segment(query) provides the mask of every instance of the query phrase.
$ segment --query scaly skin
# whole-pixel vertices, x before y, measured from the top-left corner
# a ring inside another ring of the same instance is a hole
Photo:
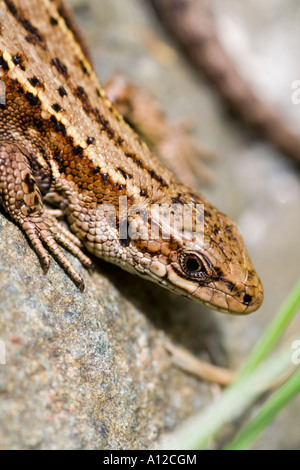
[[[260,306],[263,296],[262,285],[252,266],[236,224],[190,188],[177,181],[172,173],[162,165],[123,119],[107,99],[87,58],[82,41],[65,6],[61,1],[39,0],[0,0],[0,78],[6,85],[6,104],[1,105],[0,156],[0,200],[3,207],[14,221],[23,229],[41,260],[46,272],[52,255],[80,288],[84,288],[83,281],[59,246],[65,246],[87,266],[91,264],[82,249],[156,282],[189,298],[225,312],[250,313]],[[180,223],[168,240],[164,234],[169,231],[169,222],[166,213],[159,217],[151,209],[153,204],[174,205],[177,209],[189,204],[192,209],[192,231],[203,214],[200,204],[204,205],[204,236],[187,231],[183,235]],[[42,197],[52,194],[58,201],[73,235],[65,229],[43,206]],[[125,239],[119,239],[118,228],[124,225],[123,215],[119,208],[119,196],[126,197],[129,233]],[[157,239],[134,238],[131,230],[141,222],[141,232],[149,234],[149,222],[158,229]],[[117,210],[115,228],[103,210],[103,204],[109,204]],[[143,221],[141,211],[146,215],[148,226]]]

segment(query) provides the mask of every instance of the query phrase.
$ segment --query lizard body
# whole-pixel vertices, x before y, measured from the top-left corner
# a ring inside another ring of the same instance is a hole
[[[65,3],[60,0],[0,0],[0,78],[5,85],[6,101],[1,105],[0,122],[0,204],[10,216],[24,231],[47,272],[52,254],[75,283],[83,290],[83,280],[61,249],[60,244],[78,257],[86,267],[92,264],[82,248],[97,256],[107,260],[189,298],[225,312],[238,313],[250,313],[259,307],[263,298],[262,285],[250,261],[240,233],[235,223],[190,188],[177,180],[172,173],[159,162],[146,145],[124,120],[107,98],[89,61],[84,44]],[[180,224],[170,237],[164,236],[169,229],[170,221],[164,211],[159,215],[151,209],[153,205],[179,208],[188,206],[191,210],[191,228],[186,233]],[[50,195],[54,197],[63,211],[71,233],[43,207],[43,198]],[[128,213],[126,237],[120,238],[120,231],[124,224],[120,203],[120,196]],[[135,226],[141,227],[144,236],[136,238],[131,235]],[[193,230],[203,215],[204,234]],[[158,228],[156,239],[149,237],[149,226]]]

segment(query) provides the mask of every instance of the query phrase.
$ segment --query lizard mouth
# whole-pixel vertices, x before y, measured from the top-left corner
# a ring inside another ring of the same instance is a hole
[[[200,303],[206,306],[224,313],[228,313],[238,315],[246,315],[255,311],[261,306],[263,299],[263,289],[262,284],[259,278],[251,272],[251,276],[248,276],[244,283],[238,283],[235,285],[225,280],[202,283],[182,278],[176,270],[168,269],[168,279],[171,284],[169,288],[175,292],[184,296],[194,302]]]
[[[246,286],[241,290],[235,294],[231,294],[211,287],[206,286],[207,291],[203,293],[203,287],[199,287],[193,294],[189,296],[191,300],[195,300],[221,312],[239,315],[246,315],[258,310],[262,303],[264,297],[262,284],[258,278],[258,286]],[[205,300],[205,296],[210,296],[210,299]]]

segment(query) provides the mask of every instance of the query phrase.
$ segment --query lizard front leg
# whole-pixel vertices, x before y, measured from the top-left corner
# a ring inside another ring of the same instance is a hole
[[[52,255],[62,267],[69,276],[81,290],[85,289],[83,280],[61,249],[59,245],[63,246],[80,260],[84,266],[90,268],[92,264],[90,260],[81,250],[81,242],[73,235],[50,214],[46,210],[43,205],[41,193],[33,174],[29,159],[24,151],[16,144],[5,141],[0,142],[0,204],[10,216],[12,220],[20,226],[30,241],[33,248],[40,260],[45,273],[48,271]]]

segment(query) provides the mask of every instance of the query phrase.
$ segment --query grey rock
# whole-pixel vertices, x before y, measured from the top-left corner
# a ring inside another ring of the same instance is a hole
[[[49,274],[44,276],[38,260],[19,229],[0,213],[0,338],[6,345],[6,365],[0,365],[0,449],[138,449],[152,447],[161,433],[172,429],[188,415],[204,406],[210,398],[210,387],[176,368],[172,363],[164,345],[166,336],[181,343],[194,343],[195,351],[208,346],[203,340],[217,333],[207,314],[202,322],[200,309],[187,301],[182,300],[156,286],[123,272],[119,269],[99,261],[93,276],[85,272],[76,259],[71,259],[85,278],[86,290],[82,295],[53,260]]]

